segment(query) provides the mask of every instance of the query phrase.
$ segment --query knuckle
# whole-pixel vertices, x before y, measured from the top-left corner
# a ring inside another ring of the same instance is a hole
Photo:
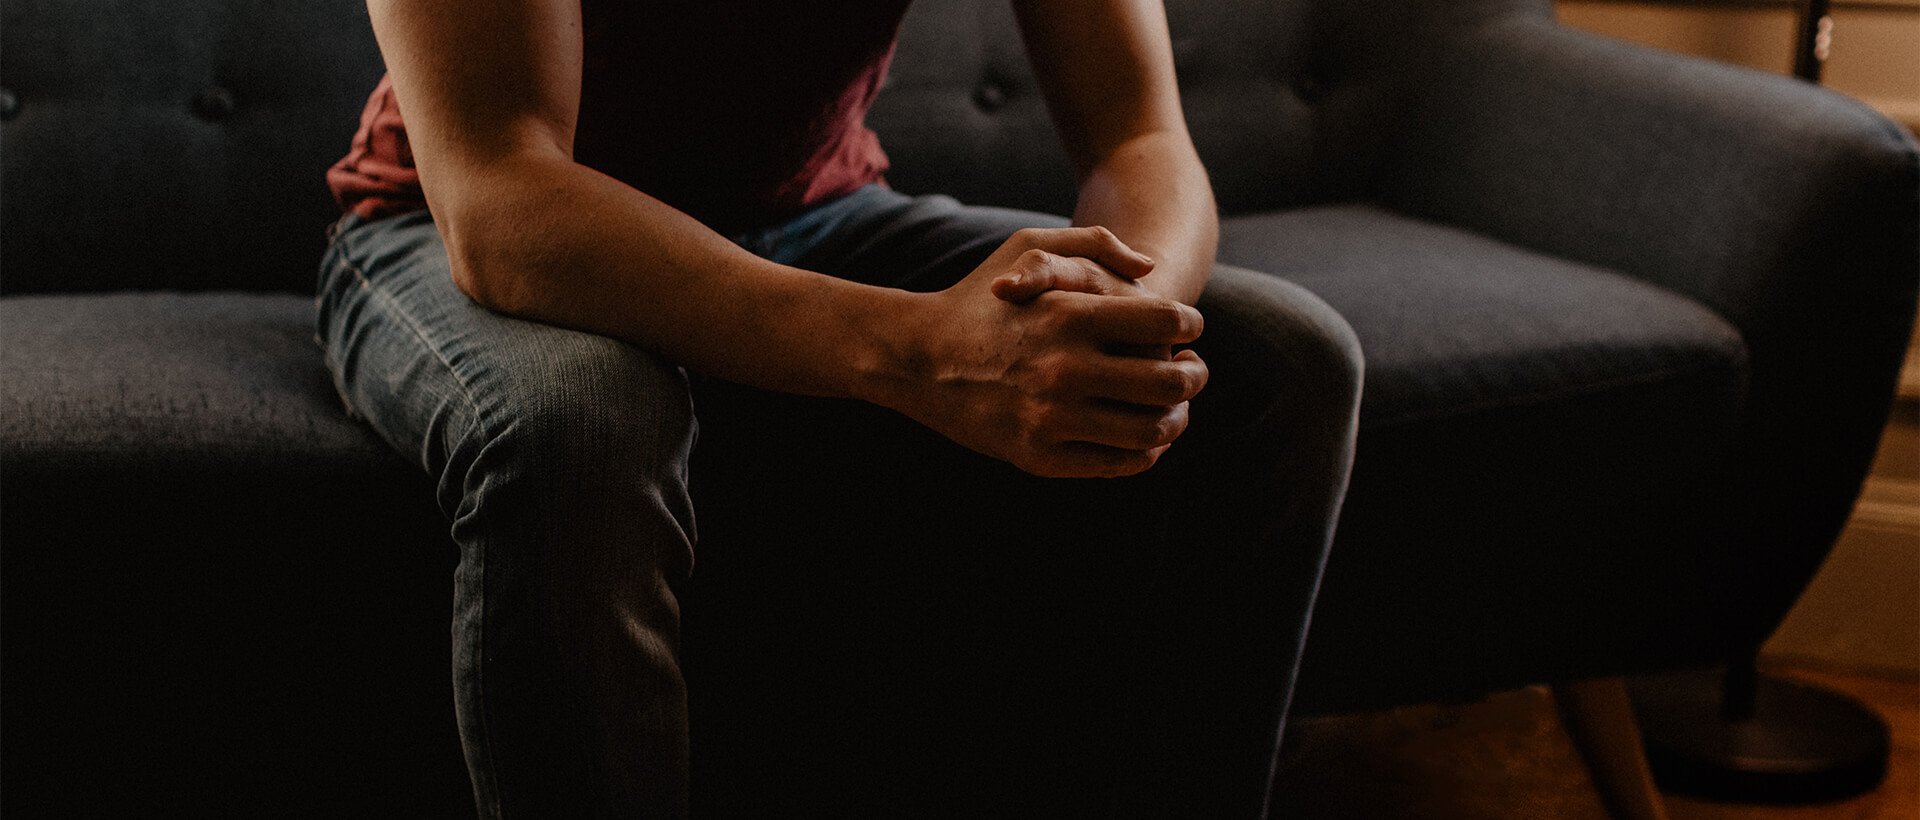
[[[1186,367],[1175,367],[1171,384],[1173,391],[1173,401],[1184,401],[1200,394],[1200,388],[1206,387],[1206,370],[1195,371]]]
[[[1032,400],[1021,402],[1013,411],[1013,420],[1016,431],[1015,435],[1023,442],[1030,446],[1034,443],[1035,433],[1039,426],[1040,420],[1039,402]]]
[[[1155,302],[1150,315],[1155,330],[1167,339],[1179,339],[1186,326],[1186,317],[1178,303],[1166,299]]]
[[[1175,434],[1172,423],[1163,417],[1155,419],[1143,426],[1138,432],[1138,436],[1131,444],[1135,447],[1145,449],[1159,446],[1171,442]]]
[[[1025,272],[1039,272],[1045,270],[1050,264],[1053,258],[1052,254],[1037,248],[1033,248],[1023,252],[1015,259],[1015,267]]]
[[[1179,431],[1177,421],[1168,415],[1161,415],[1152,422],[1147,439],[1143,442],[1145,446],[1151,447],[1169,443],[1177,436]]]
[[[1069,271],[1072,279],[1087,286],[1094,292],[1104,292],[1106,281],[1109,277],[1099,265],[1081,257],[1066,257],[1061,260]]]
[[[1072,381],[1072,364],[1060,356],[1049,356],[1036,363],[1034,370],[1037,386],[1047,392],[1057,392]]]
[[[1038,229],[1032,228],[1023,228],[1015,231],[1009,236],[1008,242],[1015,245],[1030,248],[1039,245]]]
[[[1117,455],[1112,463],[1114,477],[1129,476],[1143,472],[1153,466],[1157,459],[1158,454],[1150,450],[1145,451],[1125,451]]]
[[[1176,368],[1165,368],[1157,371],[1156,398],[1168,403],[1183,401],[1191,396],[1191,377],[1186,371]]]
[[[1062,422],[1060,409],[1055,403],[1043,401],[1035,401],[1028,404],[1023,414],[1022,423],[1028,437],[1035,442],[1049,438],[1052,432],[1058,429]]]
[[[1200,336],[1201,324],[1199,314],[1190,307],[1172,301],[1169,305],[1169,322],[1173,340],[1177,343],[1184,343],[1196,340]]]
[[[1155,444],[1160,445],[1169,444],[1180,437],[1188,427],[1189,419],[1183,405],[1164,416],[1161,421],[1162,427],[1162,438]]]
[[[1104,226],[1095,225],[1087,229],[1094,239],[1104,244],[1119,244],[1118,237],[1110,230]]]

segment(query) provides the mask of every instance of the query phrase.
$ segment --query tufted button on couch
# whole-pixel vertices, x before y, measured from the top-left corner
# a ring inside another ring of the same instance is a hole
[[[1797,82],[1640,49],[1558,27],[1545,0],[1404,1],[1167,0],[1187,114],[1224,212],[1221,259],[1301,283],[1342,312],[1363,342],[1368,370],[1358,462],[1303,669],[1297,713],[1470,696],[1513,686],[1720,661],[1751,649],[1770,632],[1823,558],[1866,472],[1915,307],[1920,181],[1912,138],[1855,102]],[[333,211],[320,174],[342,151],[381,67],[363,11],[354,0],[118,2],[8,0],[0,33],[0,585],[0,808],[9,814],[456,816],[470,810],[447,691],[447,612],[454,552],[424,476],[342,411],[312,340],[311,280]],[[870,119],[894,159],[893,186],[979,202],[1065,213],[1074,187],[1002,0],[920,0],[906,23],[894,73]],[[714,550],[794,536],[844,479],[830,459],[743,456],[794,421],[764,417],[702,464],[753,463],[752,480],[706,479]],[[740,633],[756,602],[739,590],[802,570],[734,559],[696,576],[693,600],[729,602],[689,621],[689,674],[697,691],[745,693],[757,659],[710,637]],[[860,784],[782,782],[800,742],[778,722],[728,725],[729,701],[715,697],[707,753],[763,774],[764,791],[716,803],[772,809]],[[833,531],[847,549],[889,537],[854,526]],[[826,623],[787,625],[845,653]]]

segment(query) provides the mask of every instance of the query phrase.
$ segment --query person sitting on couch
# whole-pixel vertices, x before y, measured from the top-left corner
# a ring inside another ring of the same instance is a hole
[[[689,809],[689,723],[678,648],[681,583],[694,567],[694,512],[686,478],[697,426],[688,374],[793,394],[860,400],[899,412],[970,451],[1013,465],[1006,481],[1033,481],[1030,510],[977,510],[1016,521],[1062,512],[1153,525],[1087,533],[1087,600],[1102,627],[1067,636],[1108,669],[1127,670],[1126,703],[1091,698],[1097,731],[1079,739],[1040,720],[1001,740],[1010,769],[1040,771],[1059,747],[1106,762],[1102,784],[1053,784],[1095,801],[1135,793],[1201,810],[1223,790],[1257,812],[1350,458],[1360,363],[1351,337],[1323,305],[1293,288],[1287,310],[1234,312],[1234,292],[1207,291],[1218,231],[1210,185],[1182,121],[1164,12],[1157,0],[1014,0],[1031,61],[1081,181],[1073,221],[890,191],[882,146],[862,120],[882,85],[908,0],[627,3],[611,0],[368,0],[388,75],[372,94],[349,152],[327,176],[345,210],[322,266],[320,337],[347,407],[431,474],[460,551],[454,608],[454,707],[481,815],[685,816]],[[1191,765],[1195,748],[1230,754],[1242,768]],[[1006,543],[981,548],[1071,552],[1069,545]],[[1058,625],[1037,611],[1021,617],[1036,636]]]

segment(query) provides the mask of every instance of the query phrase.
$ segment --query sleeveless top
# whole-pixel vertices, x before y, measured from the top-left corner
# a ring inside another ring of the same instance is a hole
[[[886,74],[907,0],[582,0],[584,60],[574,159],[683,211],[724,234],[766,225],[880,179],[887,158],[863,119]],[[326,179],[344,210],[372,219],[426,208],[401,112],[389,78],[383,78],[368,100],[349,153],[329,170]]]

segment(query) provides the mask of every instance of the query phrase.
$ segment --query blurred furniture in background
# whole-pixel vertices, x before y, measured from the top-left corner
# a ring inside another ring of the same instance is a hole
[[[1569,26],[1685,54],[1784,75],[1801,76],[1798,56],[1809,45],[1816,45],[1823,29],[1829,36],[1826,56],[1819,61],[1820,83],[1858,99],[1912,131],[1920,130],[1920,19],[1920,3],[1913,0],[1831,0],[1824,15],[1831,25],[1823,26],[1810,0],[1555,0],[1556,17]]]
[[[1832,40],[1833,22],[1829,13],[1830,0],[1801,0],[1799,18],[1793,52],[1794,56],[1793,75],[1811,82],[1820,82],[1824,63],[1829,56]]]
[[[1914,313],[1919,186],[1913,141],[1863,105],[1806,84],[1638,48],[1557,26],[1545,0],[1279,2],[1274,0],[1168,0],[1188,118],[1226,214],[1221,259],[1298,281],[1342,311],[1366,345],[1369,371],[1359,461],[1306,661],[1298,709],[1325,713],[1718,662],[1747,653],[1771,631],[1824,556],[1865,474]],[[137,5],[11,0],[4,11],[0,319],[1,688],[6,812],[100,811],[459,815],[467,797],[446,687],[450,547],[424,478],[341,412],[311,338],[310,284],[331,209],[321,182],[381,68],[362,10],[354,0],[275,4],[212,0]],[[895,188],[1064,213],[1074,189],[1003,0],[922,0],[907,20],[893,76],[871,118],[895,160]],[[863,477],[830,460],[763,459],[707,485],[714,552],[807,532],[805,516]],[[715,715],[779,674],[832,680],[843,668],[763,668],[749,649],[691,638],[752,631],[750,598],[688,616],[690,666]],[[795,739],[770,725],[695,738],[779,784]],[[709,602],[761,583],[808,584],[800,568],[735,560],[695,578]],[[736,453],[796,436],[774,417],[728,433]],[[821,552],[889,549],[897,536],[838,527]],[[859,656],[826,621],[782,625],[820,641],[817,658]],[[753,799],[859,791],[859,782],[827,781]]]
[[[1638,687],[1640,712],[1651,732],[1649,742],[1663,786],[1673,791],[1744,800],[1796,802],[1831,798],[1867,789],[1880,778],[1887,756],[1887,727],[1877,715],[1846,698],[1759,675],[1754,656],[1734,660],[1726,670],[1706,670],[1642,681]],[[1837,60],[1832,83],[1911,128],[1920,123],[1920,3],[1807,0],[1780,3],[1616,2],[1609,0],[1563,0],[1555,5],[1562,20],[1583,28],[1681,52],[1820,82],[1831,59]],[[1897,644],[1900,661],[1876,668],[1911,667],[1920,660],[1914,616],[1915,548],[1911,538],[1864,537],[1864,531],[1841,543],[1809,594],[1768,642],[1759,660],[1782,653],[1830,665],[1864,641],[1874,645]],[[1877,511],[1908,493],[1870,478],[1861,503]],[[1901,389],[1905,396],[1920,364],[1910,350]],[[1821,640],[1838,642],[1821,649],[1813,648]]]

